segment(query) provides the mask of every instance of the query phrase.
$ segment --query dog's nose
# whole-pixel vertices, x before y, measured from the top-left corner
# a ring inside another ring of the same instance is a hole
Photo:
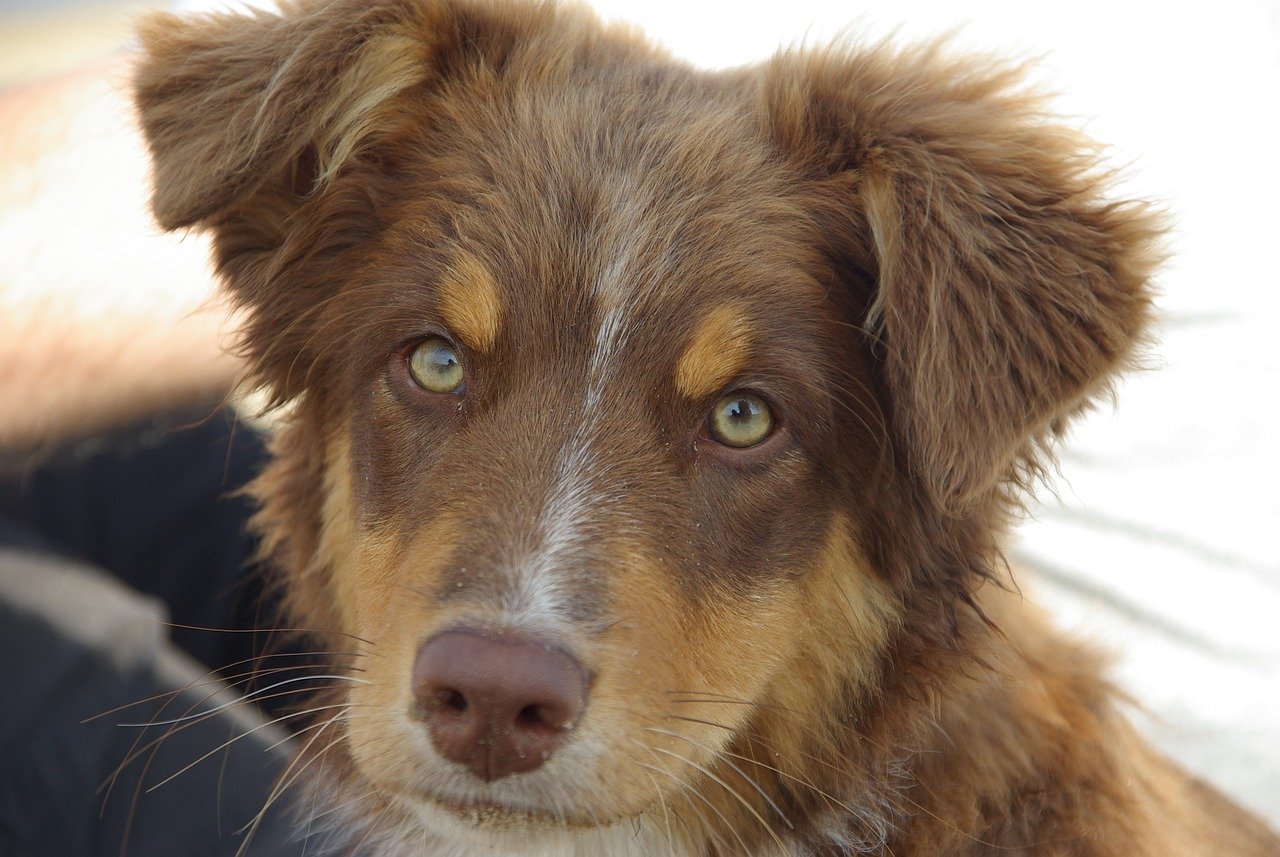
[[[514,635],[490,635],[468,629],[441,632],[426,642],[418,652],[413,675],[413,689],[434,744],[442,756],[464,765],[486,782],[540,767],[576,725],[586,703],[587,673],[580,663],[566,652],[528,638]]]

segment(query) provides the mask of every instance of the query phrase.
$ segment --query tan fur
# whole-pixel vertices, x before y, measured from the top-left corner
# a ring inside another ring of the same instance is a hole
[[[479,261],[468,255],[464,255],[454,262],[453,269],[441,283],[440,311],[452,329],[475,351],[489,351],[497,336],[501,322],[502,310],[500,297],[492,276]]]
[[[289,6],[282,16],[159,18],[147,25],[135,92],[156,165],[155,209],[162,225],[210,228],[228,290],[251,314],[242,345],[254,378],[290,410],[256,485],[265,553],[281,568],[290,614],[341,655],[359,681],[323,697],[342,712],[307,749],[326,802],[344,807],[335,840],[380,852],[597,854],[600,847],[707,855],[1272,855],[1280,843],[1262,824],[1155,754],[1135,734],[1096,654],[1052,630],[1010,591],[1000,545],[1059,433],[1134,358],[1147,326],[1162,221],[1142,203],[1113,201],[1093,143],[1049,115],[1015,69],[930,46],[850,45],[782,52],[765,65],[712,74],[693,70],[579,8],[490,0],[341,0]],[[537,769],[487,783],[444,760],[427,736],[410,682],[417,649],[448,628],[517,629],[571,654],[591,676],[588,704],[569,739]],[[767,441],[731,451],[703,436],[705,397],[735,382],[768,400],[781,418]],[[469,346],[466,392],[443,396],[416,387],[404,366],[404,346],[443,327]]]
[[[676,386],[685,396],[696,399],[704,397],[723,388],[743,366],[750,352],[750,327],[739,308],[730,306],[712,309],[701,322],[676,367]]]

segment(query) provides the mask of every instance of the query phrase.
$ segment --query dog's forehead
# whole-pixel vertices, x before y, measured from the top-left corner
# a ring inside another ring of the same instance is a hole
[[[590,92],[569,92],[523,104],[519,111],[485,110],[447,130],[442,161],[450,164],[452,186],[466,189],[446,202],[450,235],[433,298],[449,326],[472,347],[485,351],[506,335],[538,340],[545,348],[605,358],[620,348],[651,357],[694,346],[726,371],[752,330],[762,339],[802,328],[820,297],[823,265],[816,230],[794,193],[796,181],[739,105],[711,97],[655,99],[646,111],[644,98],[602,100]],[[681,375],[690,392],[704,393],[706,370],[687,368]]]

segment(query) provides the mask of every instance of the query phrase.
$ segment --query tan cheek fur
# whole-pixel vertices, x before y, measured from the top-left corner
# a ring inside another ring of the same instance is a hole
[[[455,260],[452,270],[440,284],[439,307],[450,329],[462,339],[465,344],[477,351],[488,351],[493,345],[501,325],[502,304],[494,278],[481,262],[468,254],[462,254]]]
[[[431,753],[427,731],[410,716],[413,705],[411,677],[419,644],[438,620],[430,600],[414,591],[431,592],[431,582],[440,574],[449,552],[446,539],[453,528],[451,521],[435,521],[413,541],[416,546],[429,543],[439,548],[438,553],[408,547],[404,552],[424,559],[409,572],[395,557],[380,570],[377,557],[366,554],[349,580],[348,588],[367,588],[369,594],[360,600],[360,635],[369,641],[359,665],[363,671],[359,675],[367,684],[353,686],[348,699],[357,707],[348,726],[350,753],[367,779],[394,792],[408,788],[422,772],[421,760]]]
[[[622,621],[594,643],[597,683],[593,685],[589,727],[598,736],[604,757],[598,767],[606,774],[600,785],[610,794],[609,801],[627,813],[639,812],[659,800],[658,788],[670,789],[670,779],[659,772],[680,769],[674,754],[689,755],[690,745],[659,730],[688,732],[667,719],[672,691],[692,686],[697,681],[688,672],[694,647],[688,642],[687,623],[688,610],[665,567],[653,561],[642,545],[623,544],[615,547],[616,567],[624,570],[610,586],[611,611],[616,615],[640,617],[635,621]],[[637,770],[637,762],[652,767],[655,771]]]
[[[805,578],[803,598],[808,619],[800,626],[807,629],[801,641],[802,659],[820,674],[806,677],[797,690],[802,696],[825,698],[816,688],[827,690],[848,679],[868,694],[874,692],[882,651],[890,636],[902,621],[901,606],[886,582],[874,574],[872,563],[860,547],[853,524],[842,512],[834,516],[821,557],[812,572]],[[835,648],[830,643],[834,639],[842,642]]]
[[[622,762],[612,766],[620,774],[607,785],[625,805],[654,807],[659,779],[665,792],[676,778],[702,797],[692,807],[666,797],[667,811],[694,827],[717,826],[724,819],[736,820],[737,830],[758,830],[759,818],[773,813],[743,776],[743,768],[766,772],[786,765],[781,777],[810,782],[829,780],[831,770],[806,771],[785,760],[810,758],[812,731],[822,716],[809,712],[815,699],[832,698],[848,681],[851,664],[856,673],[855,684],[867,694],[874,693],[880,653],[901,617],[887,586],[872,575],[845,517],[834,520],[823,552],[800,584],[779,583],[773,591],[749,599],[727,589],[711,595],[691,610],[664,566],[646,560],[642,549],[625,550],[627,571],[611,591],[617,614],[645,616],[645,622],[623,623],[603,651],[602,685],[594,689],[602,727]],[[662,774],[649,778],[634,766],[637,758]],[[718,834],[735,843],[732,826]]]
[[[773,598],[778,615],[762,616],[753,605],[737,619],[748,626],[734,630],[751,640],[750,652],[743,651],[740,641],[727,634],[716,647],[708,646],[715,663],[736,671],[737,675],[722,673],[721,679],[737,689],[724,689],[721,701],[689,706],[681,714],[733,726],[739,733],[728,751],[736,766],[721,761],[711,770],[764,817],[771,812],[742,774],[748,770],[754,779],[775,772],[785,783],[811,783],[810,796],[841,790],[822,730],[832,722],[827,712],[816,709],[814,704],[840,698],[842,689],[852,686],[865,698],[876,694],[884,648],[902,619],[900,606],[887,585],[873,574],[846,516],[836,515],[819,558],[791,593]],[[723,816],[738,819],[739,829],[751,829],[756,823],[742,801],[722,785],[707,782],[701,790]],[[751,707],[729,701],[736,698],[760,701]],[[858,724],[842,723],[843,728],[857,731]]]
[[[393,542],[390,535],[366,531],[357,532],[356,511],[352,496],[349,440],[344,437],[328,442],[324,480],[325,494],[322,509],[322,524],[317,551],[329,567],[334,611],[340,619],[345,633],[362,636],[372,616],[380,612],[393,580]]]
[[[743,309],[732,304],[714,309],[702,320],[677,364],[676,371],[676,384],[681,393],[690,398],[701,398],[718,390],[731,380],[745,363],[750,353],[752,331]]]
[[[406,717],[411,705],[411,677],[418,641],[433,621],[429,599],[414,593],[416,587],[427,593],[449,557],[450,533],[455,532],[454,522],[446,518],[435,520],[415,536],[411,544],[402,546],[396,534],[356,528],[356,512],[352,499],[349,441],[344,438],[330,442],[327,460],[324,520],[319,549],[329,564],[336,610],[361,655],[355,665],[362,683],[353,685],[347,699],[353,707],[346,724],[349,749],[361,771],[373,782],[394,789],[410,781],[418,768],[411,747],[426,753],[426,733]],[[422,557],[407,573],[405,556]]]

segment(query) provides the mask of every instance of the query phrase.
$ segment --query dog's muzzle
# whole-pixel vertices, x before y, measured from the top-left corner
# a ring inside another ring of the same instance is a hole
[[[421,645],[413,670],[413,690],[419,707],[417,714],[425,722],[435,747],[445,758],[462,765],[486,782],[538,768],[551,756],[577,724],[587,701],[588,675],[582,664],[567,652],[527,636],[510,633],[493,634],[471,629],[442,631]]]

